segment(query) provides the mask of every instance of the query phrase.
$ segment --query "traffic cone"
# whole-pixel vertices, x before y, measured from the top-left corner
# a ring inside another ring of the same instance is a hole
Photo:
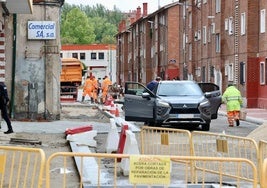
[[[112,100],[111,104],[110,113],[114,115],[115,115],[116,111],[116,109]]]
[[[116,105],[115,116],[118,117],[119,117],[119,112],[118,105]]]

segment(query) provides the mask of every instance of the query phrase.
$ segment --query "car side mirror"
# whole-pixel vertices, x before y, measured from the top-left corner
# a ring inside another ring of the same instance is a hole
[[[206,98],[211,98],[212,97],[212,93],[208,92],[205,92],[204,94]]]
[[[146,92],[145,92],[143,93],[142,93],[141,97],[142,95],[142,98],[150,99],[150,94]]]

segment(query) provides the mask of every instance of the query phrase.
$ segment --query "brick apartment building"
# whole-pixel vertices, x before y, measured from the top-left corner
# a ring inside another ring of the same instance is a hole
[[[156,74],[166,79],[175,79],[175,78],[195,80],[198,82],[213,82],[220,86],[221,90],[224,91],[230,81],[236,83],[244,98],[244,102],[247,107],[252,107],[267,108],[267,53],[266,16],[267,2],[263,0],[256,1],[252,0],[179,0],[181,1],[167,5],[148,15],[147,10],[148,4],[143,2],[143,12],[139,6],[135,11],[130,13],[128,18],[122,21],[119,27],[119,31],[116,36],[117,40],[117,79],[120,85],[129,80],[146,83],[155,78]]]
[[[94,75],[101,82],[104,77],[104,76],[108,75],[112,81],[112,82],[116,82],[116,47],[115,45],[103,44],[92,44],[88,45],[62,45],[60,53],[60,57],[63,58],[76,58],[80,60],[86,65],[87,69],[87,74],[85,75]]]

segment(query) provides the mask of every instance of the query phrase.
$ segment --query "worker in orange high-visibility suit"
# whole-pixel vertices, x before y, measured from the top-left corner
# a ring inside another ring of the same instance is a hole
[[[82,102],[84,101],[86,95],[88,95],[91,99],[92,97],[92,93],[93,87],[92,78],[89,77],[91,76],[87,76],[87,78],[84,85],[83,89]]]
[[[101,88],[102,90],[102,95],[101,99],[102,97],[102,102],[105,103],[107,97],[108,91],[109,86],[113,84],[112,83],[110,79],[109,80],[108,76],[105,76],[103,81],[102,82]]]
[[[97,99],[98,95],[97,97],[98,84],[97,80],[94,75],[93,77],[92,75],[92,98],[91,102],[93,103],[97,103],[98,102]]]

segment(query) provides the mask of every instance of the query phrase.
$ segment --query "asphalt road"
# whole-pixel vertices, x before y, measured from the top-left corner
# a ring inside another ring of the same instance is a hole
[[[240,126],[236,127],[238,126],[230,127],[228,126],[227,117],[219,114],[218,119],[214,120],[212,120],[210,128],[210,132],[219,133],[225,132],[225,134],[245,137],[254,130],[260,126],[258,124],[240,120]]]
[[[238,136],[245,137],[260,126],[259,124],[249,122],[240,120],[240,126],[236,127],[238,126],[230,127],[228,126],[227,117],[223,115],[218,115],[218,118],[214,120],[211,121],[210,130],[209,132],[216,133],[223,133],[223,132],[228,135]],[[196,130],[197,131],[201,131],[201,128],[193,129],[192,129],[185,127],[179,127],[179,128],[188,130],[192,131]],[[141,122],[132,122],[138,127],[140,127],[144,124]],[[175,127],[170,127],[173,128]],[[168,127],[167,125],[166,127]]]

